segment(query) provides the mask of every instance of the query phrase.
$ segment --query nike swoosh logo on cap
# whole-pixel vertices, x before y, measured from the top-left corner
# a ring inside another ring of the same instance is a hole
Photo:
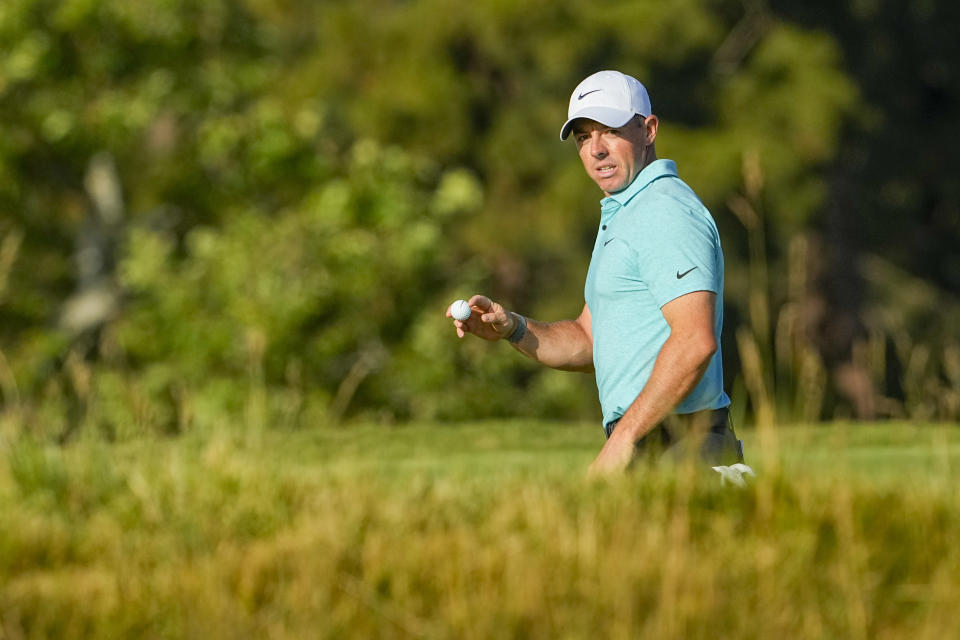
[[[592,90],[578,95],[578,100],[582,100],[586,96],[596,92],[597,92],[602,90],[597,89],[599,90]]]

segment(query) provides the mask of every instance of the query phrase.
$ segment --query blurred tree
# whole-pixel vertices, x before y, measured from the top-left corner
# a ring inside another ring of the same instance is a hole
[[[930,58],[921,82],[903,76],[894,111],[882,121],[882,60],[871,60],[866,48],[893,32],[895,15],[852,2],[826,23],[799,7],[729,0],[609,3],[600,9],[570,0],[528,2],[424,0],[407,1],[205,0],[129,3],[118,0],[5,0],[0,9],[0,336],[3,399],[38,400],[54,418],[71,397],[84,397],[90,420],[116,435],[143,427],[172,431],[215,415],[307,423],[356,415],[445,419],[503,415],[596,417],[592,379],[536,369],[504,348],[457,341],[441,313],[448,301],[480,289],[539,319],[567,318],[578,311],[600,195],[584,175],[572,147],[557,140],[571,86],[598,68],[619,68],[646,81],[662,124],[659,153],[673,159],[716,216],[728,254],[728,354],[737,324],[746,325],[774,384],[815,387],[819,354],[812,351],[811,317],[825,318],[824,336],[886,301],[886,290],[825,283],[834,310],[850,299],[849,313],[816,311],[817,280],[802,273],[805,260],[815,264],[818,229],[830,255],[844,256],[854,240],[867,242],[908,268],[917,252],[895,242],[915,205],[930,213],[929,260],[941,265],[938,283],[953,286],[949,238],[956,210],[948,169],[934,162],[905,171],[876,150],[892,138],[901,165],[906,138],[893,135],[921,88],[934,85],[924,141],[944,155],[953,78],[943,61],[955,59],[942,29],[948,8],[911,9],[918,60]],[[65,330],[74,300],[96,279],[116,287],[89,351]],[[123,222],[106,225],[87,175],[113,158]],[[861,239],[847,231],[849,203],[871,202],[857,211],[886,211]],[[919,36],[928,28],[941,36],[930,54]],[[729,379],[736,386],[737,357],[728,357]],[[847,65],[866,78],[857,87],[845,71]],[[807,400],[803,415],[818,415],[820,405]],[[837,361],[830,341],[820,341],[829,361]]]
[[[334,419],[346,412],[363,380],[387,364],[390,350],[406,340],[417,319],[446,280],[446,269],[454,268],[452,247],[442,241],[446,228],[457,218],[481,205],[480,189],[471,174],[453,170],[438,176],[436,166],[369,140],[356,143],[347,159],[343,177],[313,186],[298,204],[266,217],[257,209],[239,203],[219,227],[196,227],[187,235],[182,260],[173,260],[177,242],[169,233],[147,230],[133,232],[120,280],[134,298],[127,315],[115,325],[115,338],[128,361],[163,372],[171,384],[182,384],[219,410],[243,408],[252,390],[280,385],[294,386],[312,400],[314,416],[328,409]],[[252,387],[230,381],[249,381]]]
[[[889,398],[904,399],[907,372],[913,349],[904,344],[934,346],[927,377],[951,387],[945,348],[956,344],[956,320],[960,309],[960,190],[955,177],[960,169],[960,119],[960,77],[957,73],[960,45],[955,29],[960,20],[960,6],[949,1],[900,2],[774,3],[778,14],[802,26],[829,32],[842,48],[846,67],[858,83],[864,102],[843,132],[836,157],[829,165],[828,198],[812,226],[821,239],[825,255],[818,268],[818,283],[824,299],[823,321],[819,330],[820,349],[834,371],[833,385],[858,415],[867,416],[909,412]],[[910,313],[920,282],[939,290],[937,304]],[[858,355],[870,342],[886,353],[868,358]],[[938,391],[931,389],[927,395],[932,402]],[[878,257],[889,264],[879,266]]]

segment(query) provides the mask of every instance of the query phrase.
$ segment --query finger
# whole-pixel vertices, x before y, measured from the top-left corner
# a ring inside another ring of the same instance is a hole
[[[492,308],[494,303],[487,297],[479,294],[472,296],[468,301],[468,303],[472,308],[475,307],[482,312],[481,313],[490,311]]]
[[[498,306],[495,312],[484,314],[480,319],[486,324],[493,325],[496,331],[496,327],[502,328],[509,325],[511,321],[510,317],[507,311],[498,305]]]
[[[458,331],[458,333],[462,333],[464,335],[468,333],[476,333],[475,329],[471,325],[469,318],[467,321],[457,321],[455,320],[454,324]]]

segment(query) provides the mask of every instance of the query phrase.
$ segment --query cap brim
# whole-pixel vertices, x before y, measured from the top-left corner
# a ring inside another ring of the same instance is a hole
[[[611,127],[620,127],[626,124],[634,117],[634,113],[618,109],[607,107],[594,106],[581,109],[572,115],[563,126],[560,133],[560,139],[565,140],[569,135],[574,121],[581,118],[592,120]]]

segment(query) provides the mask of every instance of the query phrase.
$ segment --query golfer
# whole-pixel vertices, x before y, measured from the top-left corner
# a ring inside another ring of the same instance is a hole
[[[460,338],[469,333],[487,340],[507,339],[521,353],[551,368],[595,373],[607,441],[590,468],[590,473],[622,472],[635,460],[694,456],[711,465],[742,463],[742,450],[728,418],[729,398],[724,390],[719,342],[723,320],[724,261],[718,231],[711,215],[693,191],[678,176],[674,161],[657,158],[655,147],[659,124],[645,87],[633,77],[611,70],[597,72],[582,81],[571,94],[567,119],[560,131],[561,141],[572,137],[587,175],[603,190],[597,235],[585,284],[585,306],[577,319],[546,323],[526,318],[479,294],[468,300],[474,312],[466,321],[453,321]]]

